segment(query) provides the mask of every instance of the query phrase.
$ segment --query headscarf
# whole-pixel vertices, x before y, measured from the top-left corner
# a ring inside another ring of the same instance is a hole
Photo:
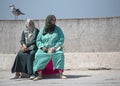
[[[25,23],[26,29],[24,31],[25,39],[26,43],[31,43],[35,36],[35,28],[33,20],[29,19],[27,19]],[[29,25],[32,24],[33,26],[33,28],[30,28]]]
[[[55,28],[55,24],[51,24],[53,23],[51,22],[53,19],[54,17],[55,19],[57,18],[53,15],[48,15],[45,22],[45,27],[43,32],[43,36],[44,35],[48,33],[52,34],[53,33]]]
[[[25,23],[25,25],[28,31],[33,31],[33,30],[35,26],[33,20],[29,19],[27,19]],[[32,28],[28,27],[31,25],[30,24],[34,27]]]

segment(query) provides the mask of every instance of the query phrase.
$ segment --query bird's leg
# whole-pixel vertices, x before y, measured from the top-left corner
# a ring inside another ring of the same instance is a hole
[[[17,16],[15,16],[15,20],[17,20]]]
[[[19,19],[18,18],[18,16],[15,16],[15,20]]]
[[[18,19],[18,16],[16,16],[17,18],[15,19]]]
[[[14,16],[15,21],[16,20],[16,16]]]

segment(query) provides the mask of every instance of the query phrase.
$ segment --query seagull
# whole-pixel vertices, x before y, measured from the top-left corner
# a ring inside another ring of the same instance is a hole
[[[26,15],[20,11],[20,10],[15,8],[15,5],[10,5],[12,6],[8,6],[10,7],[12,12],[15,17],[15,19],[18,19],[18,16],[21,15]]]

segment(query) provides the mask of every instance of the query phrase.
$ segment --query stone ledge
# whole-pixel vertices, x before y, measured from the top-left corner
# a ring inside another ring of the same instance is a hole
[[[97,52],[93,53],[91,52],[85,53],[87,52],[83,53],[75,52],[77,53],[65,53],[65,70],[71,70],[72,68],[72,70],[76,69],[74,70],[83,69],[99,69],[103,68],[106,69],[104,68],[109,69],[120,69],[120,52]],[[10,70],[12,66],[16,55],[14,54],[0,54],[0,70]]]

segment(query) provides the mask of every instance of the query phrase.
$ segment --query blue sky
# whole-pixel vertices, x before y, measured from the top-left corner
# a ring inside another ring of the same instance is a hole
[[[47,15],[52,14],[53,14],[58,18],[83,18],[106,17],[116,16],[120,16],[120,0],[0,0],[0,20],[14,19],[14,17],[10,10],[9,5],[11,5],[13,4],[23,12],[26,14],[24,15],[19,16],[19,19],[25,19],[29,18],[34,19],[45,19]]]

